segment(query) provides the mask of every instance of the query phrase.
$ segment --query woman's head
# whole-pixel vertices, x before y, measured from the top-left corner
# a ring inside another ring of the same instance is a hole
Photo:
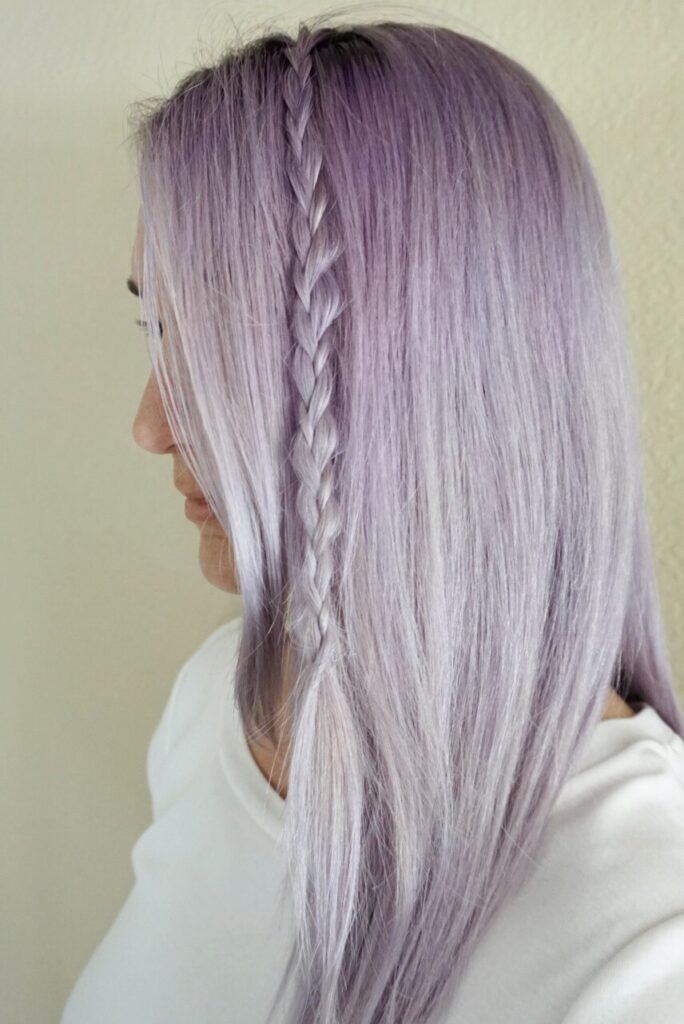
[[[235,559],[245,611],[234,691],[246,730],[275,731],[280,657],[286,636],[293,644],[294,677],[285,712],[293,723],[285,841],[296,926],[298,980],[291,1021],[369,1024],[425,1022],[456,981],[490,914],[528,863],[553,801],[588,733],[600,718],[610,683],[631,699],[645,699],[683,733],[657,602],[641,478],[637,417],[617,261],[600,193],[584,149],[560,107],[527,70],[486,44],[437,26],[382,23],[274,34],[237,48],[185,78],[170,97],[145,110],[138,127],[143,235],[141,277],[155,383],[169,425],[156,446],[172,452],[192,485],[205,494]]]

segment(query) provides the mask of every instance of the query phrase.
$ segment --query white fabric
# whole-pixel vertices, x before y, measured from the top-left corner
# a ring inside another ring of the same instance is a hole
[[[217,628],[181,668],[148,749],[147,770],[154,819],[132,847],[133,888],[107,933],[90,957],[64,1008],[60,1024],[263,1024],[289,952],[292,922],[287,901],[277,906],[278,889],[284,878],[284,854],[277,842],[287,804],[270,787],[251,756],[232,699],[232,684],[242,617]],[[444,1024],[682,1024],[684,1020],[684,741],[645,703],[632,718],[602,720],[590,738],[577,769],[567,781],[549,819],[533,873],[493,919],[470,964]]]

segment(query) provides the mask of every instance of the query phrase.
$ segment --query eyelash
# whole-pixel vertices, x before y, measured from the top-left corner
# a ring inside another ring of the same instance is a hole
[[[149,325],[147,321],[136,319],[135,324],[148,333],[148,329]],[[163,337],[163,328],[160,321],[158,321],[159,333],[160,337]]]

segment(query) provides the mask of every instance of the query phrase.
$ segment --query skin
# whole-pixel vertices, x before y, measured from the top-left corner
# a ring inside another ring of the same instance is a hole
[[[154,375],[150,371],[133,423],[132,432],[134,440],[140,447],[153,454],[170,455],[173,462],[173,481],[177,489],[184,493],[201,494],[200,488],[180,454],[169,428]],[[201,571],[210,584],[229,593],[240,594],[232,547],[221,526],[212,514],[207,519],[196,525],[199,530],[199,560]],[[287,794],[288,761],[286,756],[287,740],[285,734],[277,748],[265,740],[247,741],[251,754],[262,773],[274,790],[284,799]],[[637,713],[610,687],[602,719],[630,717]],[[143,228],[140,211],[131,257],[131,279],[139,285],[142,275]],[[290,647],[286,646],[283,653],[282,695],[289,693]]]

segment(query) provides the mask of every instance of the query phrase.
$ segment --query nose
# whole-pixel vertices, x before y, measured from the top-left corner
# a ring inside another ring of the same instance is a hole
[[[134,440],[140,447],[152,453],[165,454],[175,447],[173,437],[170,431],[154,374],[151,372],[142,395],[137,412],[134,419],[132,430]]]

